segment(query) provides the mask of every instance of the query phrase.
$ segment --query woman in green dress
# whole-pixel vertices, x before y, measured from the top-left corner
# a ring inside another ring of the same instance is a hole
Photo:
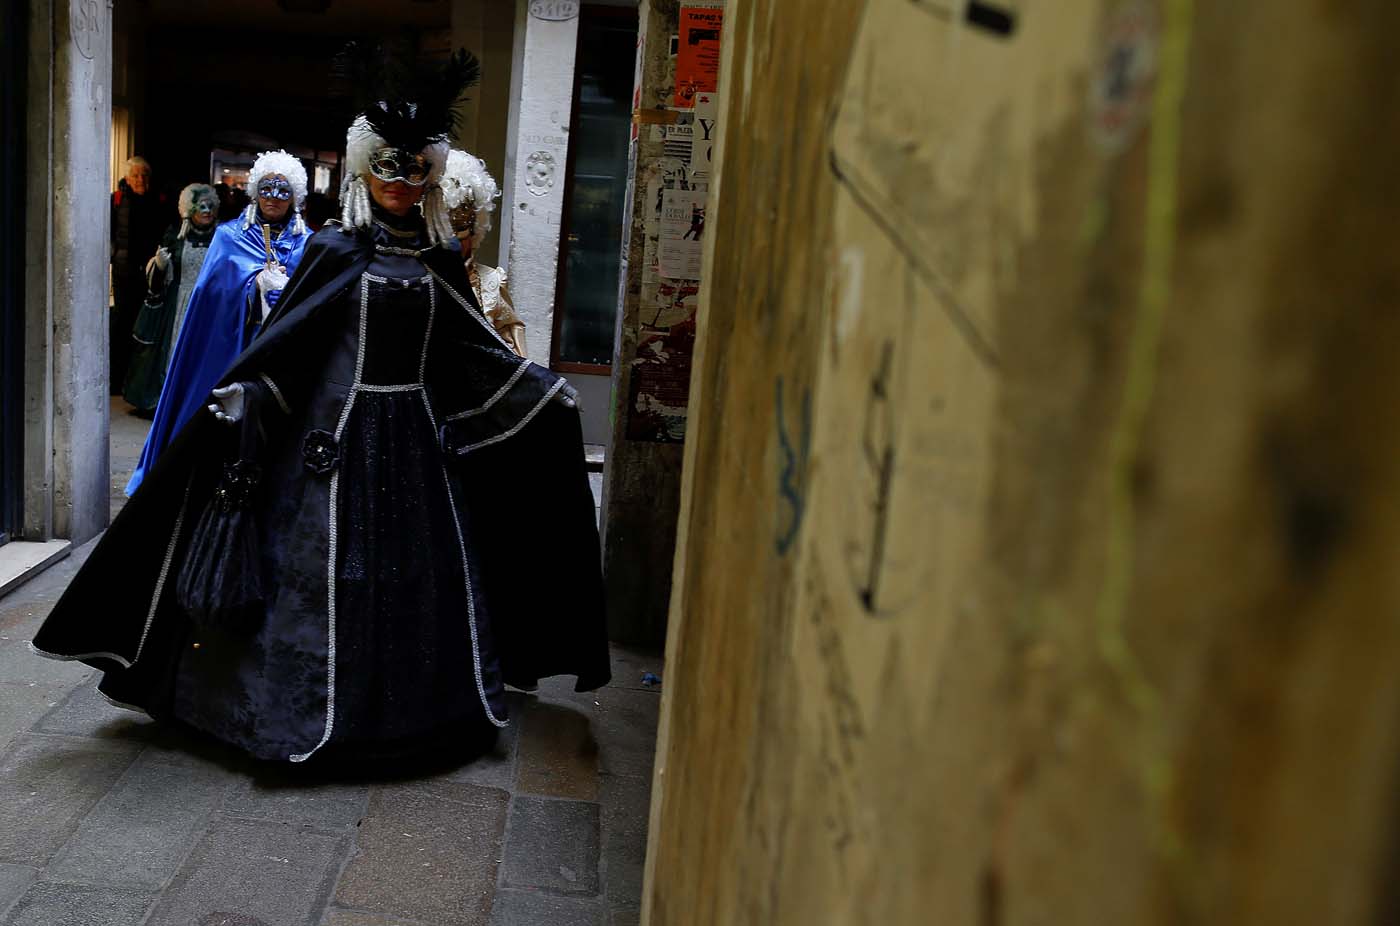
[[[124,388],[124,398],[143,416],[151,416],[155,410],[195,283],[198,279],[215,229],[219,203],[216,191],[207,184],[195,183],[185,187],[179,198],[180,225],[167,229],[160,246],[146,266],[148,293],[134,328],[132,353]]]

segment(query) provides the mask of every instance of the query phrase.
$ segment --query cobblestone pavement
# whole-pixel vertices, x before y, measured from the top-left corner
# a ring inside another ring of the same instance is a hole
[[[614,684],[596,693],[576,694],[566,680],[548,680],[536,694],[511,693],[512,722],[491,754],[457,769],[411,772],[395,780],[324,776],[309,768],[267,767],[111,706],[94,691],[95,673],[81,665],[39,659],[25,645],[85,556],[85,548],[0,602],[0,926],[522,926],[526,924],[616,926],[637,923],[659,691],[640,684],[644,672],[661,673],[659,657],[614,649]],[[121,443],[136,426],[114,400],[114,472],[135,461]]]

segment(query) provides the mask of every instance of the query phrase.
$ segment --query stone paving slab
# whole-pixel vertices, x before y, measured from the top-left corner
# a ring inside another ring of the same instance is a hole
[[[38,869],[27,866],[4,864],[0,864],[0,917],[25,891],[38,874]]]
[[[255,777],[247,777],[238,782],[225,798],[223,810],[228,815],[308,826],[315,829],[329,831],[352,829],[358,825],[366,814],[370,791],[368,784],[308,782],[289,769],[286,773],[264,771]]]
[[[91,548],[91,544],[0,602],[0,926],[506,926],[519,924],[635,926],[638,921],[651,763],[660,688],[640,685],[643,672],[663,674],[661,656],[614,648],[615,684],[598,692],[573,692],[573,678],[545,679],[535,695],[510,691],[512,721],[491,754],[457,769],[408,773],[433,777],[369,784],[355,777],[318,775],[256,763],[225,747],[112,706],[95,691],[95,674],[85,667],[40,659],[24,646]],[[160,893],[157,872],[174,870]]]
[[[0,679],[12,684],[33,683],[66,691],[91,676],[95,670],[81,662],[56,660],[36,655],[28,646],[28,635],[0,643]]]
[[[599,807],[592,803],[518,796],[512,801],[502,883],[506,887],[542,889],[562,894],[596,895],[599,891]]]
[[[94,808],[44,875],[53,881],[150,889],[160,888],[171,880],[235,780],[228,772],[212,767],[191,768],[168,764],[148,754],[138,759],[111,792]]]
[[[369,812],[359,830],[357,851],[342,876],[334,898],[337,906],[430,922],[438,926],[485,926],[496,885],[509,796],[499,789],[440,781],[376,788],[371,797]]]
[[[640,907],[629,907],[625,908],[617,908],[612,911],[610,922],[610,926],[639,926],[640,922]]]
[[[0,598],[0,642],[6,642],[5,638],[13,636],[23,641],[30,639],[44,617],[66,589],[68,583],[86,561],[96,544],[91,541],[74,551],[66,558]]]
[[[48,712],[33,729],[37,732],[79,737],[120,738],[138,737],[154,728],[154,722],[144,714],[114,706],[97,691],[97,677],[75,687],[53,710]]]
[[[597,691],[578,692],[573,689],[577,681],[571,676],[548,677],[540,680],[537,690],[526,695],[527,702],[538,702],[563,705],[572,705],[585,712],[591,713],[597,706]]]
[[[527,696],[517,691],[507,691],[506,696],[510,721],[507,727],[500,730],[493,749],[484,755],[443,776],[447,781],[468,783],[508,790],[513,788],[515,780],[521,724],[527,705]]]
[[[39,882],[30,888],[3,921],[3,926],[140,926],[156,895],[150,893]]]
[[[0,646],[16,642],[28,653],[27,642],[31,639],[64,587],[76,571],[65,561],[0,599]],[[55,580],[59,582],[57,589],[53,587]],[[77,557],[77,562],[84,561],[84,557]]]
[[[156,722],[148,728],[139,728],[132,737],[135,741],[143,743],[148,754],[168,764],[194,768],[215,767],[240,776],[252,776],[259,764],[237,749],[194,731]]]
[[[63,690],[56,686],[44,686],[31,683],[11,683],[0,680],[0,752],[2,752],[56,705],[63,697]]]
[[[608,900],[615,905],[635,905],[641,895],[646,854],[651,792],[651,780],[630,777],[604,776],[601,785],[602,839],[602,864]]]
[[[516,786],[520,792],[590,801],[597,800],[598,750],[591,713],[573,706],[535,700],[528,705],[521,720],[525,735],[520,748]]]
[[[322,922],[322,926],[433,926],[419,921],[407,920],[399,917],[389,918],[378,915],[332,908]]]
[[[249,914],[238,912],[216,912],[206,915],[200,919],[197,926],[274,926],[258,918]]]
[[[349,846],[347,837],[321,834],[285,824],[220,818],[196,847],[145,926],[212,926],[218,918],[243,917],[232,922],[240,926],[315,926]]]
[[[599,766],[602,773],[628,777],[650,779],[653,770],[655,743],[660,707],[660,691],[655,689],[634,690],[608,687],[597,692],[600,714],[608,718],[599,735]]]
[[[659,693],[661,689],[656,685],[645,685],[642,680],[645,674],[650,673],[664,680],[664,655],[659,652],[629,648],[613,644],[611,648],[612,680],[607,687],[613,689],[631,689]]]
[[[20,738],[0,761],[0,861],[44,864],[65,843],[89,812],[132,763],[140,749],[134,744],[29,735]]]
[[[536,926],[543,923],[552,926],[608,926],[609,915],[605,906],[597,900],[565,897],[534,891],[502,889],[496,895],[489,926]]]
[[[40,600],[31,595],[31,589],[40,580],[36,579],[6,597],[0,599],[0,645],[18,642],[22,644],[31,639],[40,622],[51,606],[49,602]],[[55,571],[63,567],[55,567]]]

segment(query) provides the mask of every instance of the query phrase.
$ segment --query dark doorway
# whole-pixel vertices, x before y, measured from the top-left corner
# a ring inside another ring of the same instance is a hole
[[[447,52],[451,44],[450,5],[446,0],[392,4],[353,0],[324,3],[254,0],[232,15],[227,7],[166,0],[150,0],[144,15],[122,21],[130,54],[128,87],[132,112],[134,152],[151,161],[157,187],[173,205],[180,189],[190,182],[219,182],[227,169],[236,177],[262,149],[283,148],[304,162],[312,190],[319,188],[334,199],[338,192],[338,160],[351,114],[349,103],[330,99],[331,61],[348,40],[377,41],[410,33],[427,53]]]
[[[227,183],[220,220],[232,220],[247,202],[242,187],[258,152],[281,148],[300,160],[307,173],[309,190],[304,216],[313,229],[337,214],[341,153],[353,111],[351,102],[331,98],[332,61],[348,40],[413,39],[425,55],[445,54],[451,47],[451,1],[438,0],[386,3],[376,0],[246,0],[238,6],[171,0],[117,3],[113,23],[114,187],[128,155],[141,155],[151,163],[155,190],[164,197],[167,223],[176,224],[178,192],[189,183]],[[112,397],[111,451],[114,512],[124,503],[124,489],[137,464],[149,425],[123,397]]]
[[[23,453],[25,270],[26,133],[28,4],[22,0],[6,0],[0,18],[0,137],[6,141],[0,148],[0,545],[18,536],[23,525]]]

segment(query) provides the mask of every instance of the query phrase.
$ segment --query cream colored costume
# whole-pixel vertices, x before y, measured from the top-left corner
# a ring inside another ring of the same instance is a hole
[[[500,191],[481,160],[465,152],[454,149],[449,152],[440,185],[453,229],[466,255],[466,267],[471,284],[485,313],[502,339],[522,358],[526,356],[525,325],[514,310],[506,288],[507,276],[502,268],[477,264],[473,255],[491,226],[490,216]]]
[[[511,347],[515,353],[523,358],[527,354],[524,323],[515,312],[507,288],[507,274],[504,269],[481,265],[469,256],[466,263],[469,279],[480,304],[497,332]]]

